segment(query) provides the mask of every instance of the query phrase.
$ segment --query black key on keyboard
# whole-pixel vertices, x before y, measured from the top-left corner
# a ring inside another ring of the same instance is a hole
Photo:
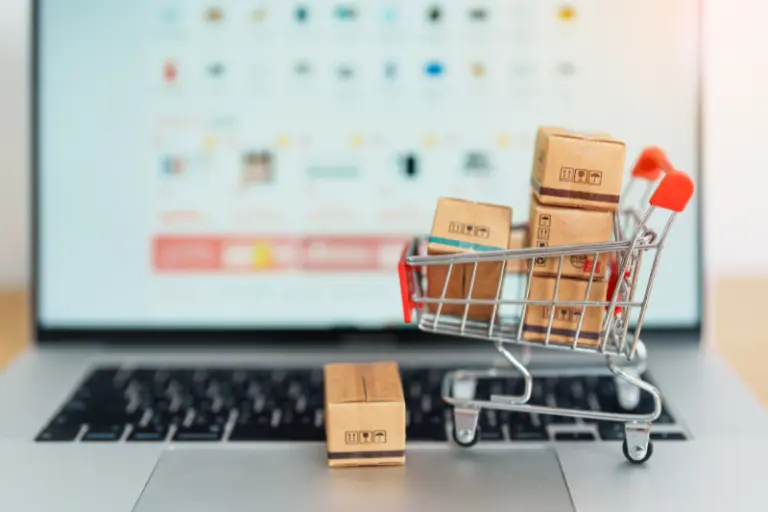
[[[506,412],[502,414],[502,419],[508,426],[509,437],[511,441],[547,441],[549,437],[543,422],[541,420],[542,416],[518,412]]]
[[[223,428],[219,425],[214,424],[210,425],[194,425],[187,427],[183,426],[179,426],[173,438],[174,441],[196,442],[207,441],[217,441],[221,440],[223,433]]]
[[[623,440],[625,437],[625,426],[622,422],[600,421],[597,425],[601,439],[608,441],[619,440]]]
[[[92,424],[94,425],[89,425],[81,441],[102,441],[106,442],[113,441],[118,441],[123,435],[125,428],[125,424]]]
[[[425,413],[420,409],[409,409],[407,413],[406,424],[406,439],[409,441],[446,441],[447,439],[444,414],[442,410]]]
[[[160,442],[166,440],[168,433],[168,427],[166,426],[151,424],[145,427],[135,427],[127,439],[129,441],[152,442]]]
[[[481,411],[479,420],[480,432],[480,441],[504,441],[504,436],[500,419],[499,411],[486,409],[486,410]]]
[[[652,440],[665,441],[682,440],[686,440],[687,438],[684,433],[678,432],[651,432],[650,437]]]
[[[75,440],[81,429],[81,424],[52,424],[47,427],[36,437],[36,441],[41,442],[70,442]]]
[[[555,440],[560,441],[594,441],[595,439],[594,434],[587,432],[559,432],[555,434]]]

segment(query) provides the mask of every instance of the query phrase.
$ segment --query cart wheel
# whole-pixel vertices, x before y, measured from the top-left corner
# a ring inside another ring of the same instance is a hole
[[[652,457],[653,451],[653,444],[651,440],[648,441],[648,445],[644,455],[642,458],[633,458],[629,451],[627,440],[625,439],[623,442],[623,451],[624,455],[629,462],[633,464],[643,464]]]
[[[465,430],[461,432],[457,431],[457,430],[454,424],[453,431],[453,440],[460,446],[464,448],[469,448],[475,445],[478,441],[480,437],[480,428],[481,427],[477,426],[474,431],[474,436],[469,430]]]

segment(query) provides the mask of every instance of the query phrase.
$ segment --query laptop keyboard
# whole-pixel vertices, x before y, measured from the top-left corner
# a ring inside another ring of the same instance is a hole
[[[324,441],[322,368],[283,370],[247,368],[130,368],[105,367],[96,369],[87,377],[37,436],[38,442],[163,442]],[[582,442],[600,440],[621,440],[624,436],[623,424],[516,412],[483,410],[480,417],[481,442],[542,441]],[[613,376],[582,376],[578,377],[536,377],[534,383],[531,404],[611,412],[650,412],[653,408],[652,398],[645,392],[634,411],[625,411],[619,403]],[[408,441],[447,441],[451,409],[440,396],[444,370],[404,368],[401,372],[406,400]],[[522,392],[522,380],[487,379],[478,381],[475,396],[485,400],[493,394]],[[686,436],[665,409],[653,426],[664,426],[651,436],[656,440],[685,440]]]

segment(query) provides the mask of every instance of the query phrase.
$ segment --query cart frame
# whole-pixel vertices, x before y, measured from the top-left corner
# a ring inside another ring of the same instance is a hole
[[[416,322],[420,330],[431,333],[490,341],[510,367],[506,369],[458,370],[447,373],[442,386],[443,400],[453,407],[453,439],[458,444],[469,448],[479,440],[478,422],[481,409],[490,409],[621,422],[625,424],[624,456],[632,463],[646,462],[654,452],[650,437],[652,423],[661,415],[662,395],[656,387],[640,378],[645,364],[646,350],[640,336],[664,245],[677,214],[684,210],[694,191],[693,181],[684,173],[674,169],[660,149],[651,146],[642,152],[632,172],[632,179],[623,194],[625,199],[636,182],[645,180],[647,187],[642,199],[650,205],[642,216],[637,208],[626,208],[622,205],[614,216],[614,241],[590,244],[434,255],[425,255],[426,239],[418,236],[409,242],[402,255],[399,272],[404,319],[406,323]],[[605,357],[607,367],[620,384],[652,394],[655,409],[648,414],[612,413],[529,404],[534,379],[525,364],[507,349],[508,344],[522,346],[527,359],[533,346],[591,354]],[[583,256],[591,267],[583,301],[566,301],[557,299],[565,257]],[[472,390],[478,378],[523,377],[524,389],[520,395],[491,395],[488,400],[478,400],[473,396],[459,396],[457,390],[467,383]],[[542,258],[559,260],[553,294],[551,300],[531,300],[530,295],[535,262]],[[472,298],[478,266],[484,263],[501,263],[501,268],[495,299]],[[523,298],[501,297],[506,265],[514,260],[526,260],[527,278]],[[551,340],[557,307],[581,308],[573,340],[566,343]],[[549,317],[543,341],[526,336],[524,328],[527,308],[534,306],[548,308]],[[582,329],[587,307],[606,309],[597,343],[583,344]],[[600,255],[611,260],[608,293],[603,301],[589,300]],[[471,266],[472,272],[466,297],[447,297],[448,284],[454,265]],[[439,297],[426,297],[426,269],[435,266],[448,266],[444,285]],[[641,261],[649,253],[653,254],[651,270],[641,298],[636,300]],[[493,306],[490,320],[472,320],[468,313],[471,305]],[[649,227],[649,221],[657,210],[665,210],[669,216],[659,234]],[[441,312],[446,304],[464,305],[464,315],[447,315]],[[506,315],[499,310],[508,306],[520,308],[520,315]],[[634,329],[631,325],[634,313],[638,312]]]

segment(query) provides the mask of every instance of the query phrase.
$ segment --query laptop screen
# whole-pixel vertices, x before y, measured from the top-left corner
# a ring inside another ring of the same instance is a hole
[[[577,130],[608,132],[627,143],[627,172],[645,145],[662,146],[675,166],[698,178],[698,13],[696,0],[486,1],[369,0],[360,2],[257,0],[37,0],[37,189],[39,322],[47,328],[225,327],[251,329],[397,326],[403,324],[396,266],[405,239],[429,231],[438,197],[449,196],[509,205],[516,225],[528,219],[534,139],[538,125],[558,125]],[[647,327],[692,326],[699,322],[698,205],[693,202],[675,224],[665,248],[646,322]]]

